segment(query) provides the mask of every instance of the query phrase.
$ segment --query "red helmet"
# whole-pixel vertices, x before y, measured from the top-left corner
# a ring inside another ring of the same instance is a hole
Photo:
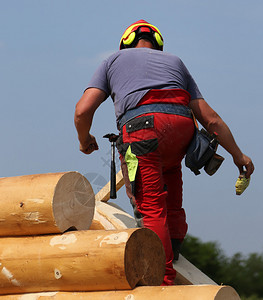
[[[135,47],[139,40],[142,39],[146,39],[150,41],[157,50],[163,50],[163,38],[158,28],[150,24],[144,20],[139,20],[128,27],[125,31],[121,38],[120,43],[120,50],[126,48],[130,48]]]

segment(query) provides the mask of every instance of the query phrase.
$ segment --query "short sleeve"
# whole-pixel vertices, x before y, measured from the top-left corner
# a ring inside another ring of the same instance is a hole
[[[187,84],[187,90],[190,94],[191,96],[191,100],[202,98],[204,98],[203,97],[195,81],[190,73],[187,68],[181,60],[182,68],[185,74],[185,78],[187,79],[186,86]]]
[[[110,94],[110,90],[108,85],[107,74],[107,62],[105,59],[97,69],[93,75],[86,89],[91,88],[97,88],[103,90],[107,95],[108,97]]]

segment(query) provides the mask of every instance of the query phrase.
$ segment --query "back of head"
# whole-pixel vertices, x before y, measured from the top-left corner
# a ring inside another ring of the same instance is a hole
[[[155,26],[149,23],[144,20],[140,20],[130,25],[125,31],[121,38],[120,43],[120,50],[126,48],[132,48],[136,46],[139,40],[143,39],[148,40],[151,42],[155,49],[163,51],[163,38],[158,28]]]

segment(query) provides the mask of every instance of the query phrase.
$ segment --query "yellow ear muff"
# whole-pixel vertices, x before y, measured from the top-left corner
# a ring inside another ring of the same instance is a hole
[[[163,46],[163,40],[161,38],[160,34],[156,32],[155,31],[154,35],[157,42],[160,47]]]
[[[123,39],[123,44],[126,45],[131,45],[135,38],[136,34],[137,33],[133,32],[125,39]]]

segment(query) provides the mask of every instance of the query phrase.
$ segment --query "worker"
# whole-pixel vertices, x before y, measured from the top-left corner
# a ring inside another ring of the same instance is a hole
[[[195,128],[191,113],[191,109],[196,118],[209,133],[216,132],[221,145],[232,155],[235,164],[238,168],[240,173],[245,172],[248,179],[253,172],[254,167],[251,159],[240,151],[229,128],[204,99],[196,83],[181,59],[176,56],[163,51],[163,38],[159,29],[155,26],[143,20],[139,20],[128,27],[121,38],[119,50],[103,61],[91,79],[76,107],[74,119],[80,145],[80,151],[86,154],[91,154],[94,150],[98,150],[98,145],[94,136],[90,133],[94,112],[110,95],[114,103],[117,126],[120,133],[117,143],[121,161],[121,166],[125,182],[127,194],[133,206],[135,218],[139,226],[143,226],[154,231],[162,241],[166,255],[166,268],[163,285],[174,285],[176,274],[172,264],[173,260],[178,258],[178,251],[187,231],[187,226],[185,212],[182,206],[182,179],[181,162],[192,139]]]

